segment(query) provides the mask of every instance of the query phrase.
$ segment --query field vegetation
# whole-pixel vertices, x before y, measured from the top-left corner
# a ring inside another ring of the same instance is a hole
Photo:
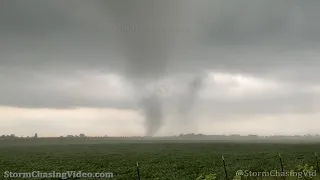
[[[281,165],[278,154],[280,153],[282,158],[283,168],[285,172],[294,171],[301,171],[305,170],[314,172],[317,168],[314,152],[320,152],[320,144],[314,143],[300,144],[256,143],[214,142],[151,142],[101,143],[75,144],[55,141],[55,143],[41,143],[37,144],[37,140],[33,140],[33,143],[12,143],[4,142],[0,147],[0,170],[2,174],[6,171],[15,172],[30,172],[34,171],[49,172],[79,171],[86,172],[112,172],[114,175],[113,179],[130,180],[138,179],[136,163],[138,160],[140,176],[142,180],[177,180],[226,179],[222,158],[224,156],[228,179],[283,179],[283,177],[253,177],[235,176],[238,170],[257,172],[276,170],[281,173]],[[302,179],[307,177],[295,178],[291,177],[290,179]]]

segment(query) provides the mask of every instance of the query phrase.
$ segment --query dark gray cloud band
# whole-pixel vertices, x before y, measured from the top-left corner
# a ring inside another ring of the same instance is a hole
[[[23,107],[50,107],[61,108],[78,106],[128,108],[137,108],[136,103],[137,99],[104,97],[98,98],[90,92],[89,84],[81,84],[73,87],[61,88],[58,80],[62,77],[73,82],[77,71],[93,71],[97,74],[107,74],[114,73],[124,77],[128,85],[134,87],[133,93],[140,98],[145,95],[142,86],[160,80],[165,77],[183,74],[198,76],[204,69],[226,73],[248,75],[273,80],[278,83],[289,84],[296,89],[312,89],[320,82],[317,74],[320,70],[319,56],[320,44],[319,1],[313,0],[308,1],[288,0],[275,1],[263,0],[258,1],[250,0],[237,1],[229,0],[201,0],[197,1],[185,0],[170,1],[142,0],[133,1],[125,0],[59,1],[23,0],[2,0],[0,6],[0,105]],[[226,99],[200,103],[199,107],[210,109],[217,113],[263,113],[276,114],[280,112],[317,112],[318,91],[299,92],[285,88],[279,89],[278,95],[267,91],[267,98],[257,97],[230,101]],[[49,76],[57,81],[52,82],[45,79]],[[190,104],[183,103],[187,111]],[[182,101],[176,96],[177,102]]]

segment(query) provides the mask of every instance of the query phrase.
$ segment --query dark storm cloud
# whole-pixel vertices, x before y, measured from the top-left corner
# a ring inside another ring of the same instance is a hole
[[[185,52],[188,56],[178,55],[183,62],[173,61],[171,57],[165,57],[170,59],[169,65],[174,63],[177,67],[167,67],[176,70],[192,70],[196,66],[226,66],[230,68],[245,68],[245,70],[253,70],[260,67],[265,68],[276,66],[282,68],[293,63],[302,64],[302,61],[297,62],[291,58],[282,57],[280,65],[270,54],[271,52],[275,56],[284,52],[290,53],[300,49],[314,49],[316,54],[318,48],[320,24],[317,20],[319,14],[317,10],[320,2],[314,1],[303,2],[299,1],[256,1],[248,0],[236,2],[232,1],[214,1],[202,0],[196,3],[189,1],[147,1],[141,0],[132,2],[126,1],[71,1],[67,3],[62,1],[45,1],[33,0],[27,1],[3,1],[1,8],[1,45],[3,61],[9,61],[13,63],[38,64],[47,64],[46,57],[62,63],[66,61],[72,61],[72,67],[87,66],[90,57],[90,66],[113,65],[115,69],[119,64],[112,64],[113,58],[109,57],[110,47],[116,40],[110,37],[114,35],[123,36],[129,40],[130,47],[136,52],[146,50],[159,49],[158,55],[163,51],[168,51],[166,42],[174,43],[161,38],[177,38],[182,41],[182,37],[187,38],[188,34],[177,33],[166,36],[158,32],[154,33],[139,33],[132,31],[121,33],[112,31],[115,26],[119,28],[128,27],[134,27],[148,29],[169,27],[190,28],[197,38],[191,42],[197,45]],[[149,63],[150,68],[161,67],[161,60],[148,61],[141,60],[141,63]],[[228,59],[225,54],[232,54],[242,56],[245,60],[237,60],[237,57]],[[303,62],[312,63],[314,59],[304,58]],[[144,59],[149,59],[151,55],[146,52]],[[259,59],[267,55],[271,58],[266,60]],[[24,57],[17,57],[17,52]],[[188,66],[185,61],[193,64]],[[112,22],[115,18],[119,22]],[[224,53],[218,57],[220,52]]]
[[[109,106],[119,103],[116,107],[126,106],[129,102],[116,102],[72,95],[68,92],[40,88],[42,84],[33,79],[50,74],[62,74],[66,76],[72,76],[73,71],[87,69],[101,71],[105,73],[116,72],[132,79],[138,79],[153,75],[160,77],[165,75],[183,72],[191,74],[206,69],[218,70],[225,72],[249,74],[284,81],[303,86],[309,86],[320,80],[315,75],[320,69],[318,60],[319,54],[320,28],[318,7],[320,6],[320,1],[299,1],[295,0],[285,1],[254,0],[232,1],[219,0],[215,1],[207,0],[192,1],[186,0],[171,1],[137,0],[76,1],[10,0],[3,0],[0,6],[0,62],[1,104],[6,105],[30,107],[42,107],[97,106]],[[279,100],[270,98],[270,103],[266,100],[249,101],[242,107],[244,111],[255,111],[255,107],[272,111],[274,102]],[[305,95],[287,92],[290,97],[280,100],[286,104],[298,105]],[[166,35],[158,29],[173,28],[182,30],[169,31]],[[138,27],[143,30],[130,30],[118,31],[122,28]],[[227,111],[227,107],[215,108]],[[31,76],[28,72],[38,72]],[[292,111],[299,110],[292,107]],[[149,32],[154,27],[154,32]]]
[[[70,18],[67,13],[61,10],[58,4],[53,1],[42,1],[36,0],[27,1],[17,0],[13,1],[5,0],[1,2],[0,12],[1,32],[4,33],[11,34],[20,37],[38,37],[48,33],[56,33],[56,31],[66,30],[66,29],[71,26],[75,24]]]
[[[47,71],[47,73],[40,71],[28,72],[17,69],[6,69],[0,68],[0,79],[1,85],[0,92],[1,94],[0,99],[1,105],[16,107],[39,108],[45,107],[46,108],[57,108],[61,109],[65,108],[88,107],[94,107],[101,108],[105,107],[123,109],[136,109],[136,106],[132,99],[125,99],[121,97],[114,99],[112,96],[108,95],[113,90],[106,81],[105,84],[97,84],[104,81],[92,82],[92,79],[86,79],[76,73],[68,73],[56,71],[55,72]]]

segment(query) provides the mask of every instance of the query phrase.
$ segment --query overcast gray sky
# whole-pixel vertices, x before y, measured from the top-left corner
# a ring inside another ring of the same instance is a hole
[[[183,133],[230,134],[315,134],[320,131],[319,113],[320,97],[320,79],[317,75],[320,70],[320,10],[320,1],[314,0],[301,1],[297,0],[200,0],[196,1],[190,0],[68,0],[1,0],[0,8],[0,132],[4,134],[31,135],[37,132],[41,136],[54,136],[84,133],[91,135],[171,135]]]

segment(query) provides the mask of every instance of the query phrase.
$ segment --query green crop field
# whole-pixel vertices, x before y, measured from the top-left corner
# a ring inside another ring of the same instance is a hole
[[[167,142],[150,142],[146,143],[136,142],[131,143],[76,144],[35,144],[28,146],[27,144],[21,145],[0,145],[0,170],[3,175],[5,171],[14,172],[30,172],[34,171],[49,172],[79,171],[86,172],[112,172],[114,177],[109,179],[133,180],[138,179],[136,163],[138,160],[141,180],[151,179],[152,180],[188,180],[205,179],[205,175],[215,174],[217,179],[226,179],[223,166],[222,155],[225,157],[226,168],[229,179],[233,179],[237,170],[257,172],[276,170],[280,173],[281,169],[280,160],[278,154],[280,152],[282,159],[285,172],[292,170],[298,171],[298,165],[304,165],[313,166],[313,170],[317,170],[315,152],[320,152],[320,144],[283,144],[261,143],[238,143],[224,142],[216,143],[202,142],[197,143]],[[243,175],[241,179],[254,179],[254,177],[245,177]],[[284,179],[281,177],[272,177],[268,179]],[[266,177],[260,177],[257,179],[262,179]]]

